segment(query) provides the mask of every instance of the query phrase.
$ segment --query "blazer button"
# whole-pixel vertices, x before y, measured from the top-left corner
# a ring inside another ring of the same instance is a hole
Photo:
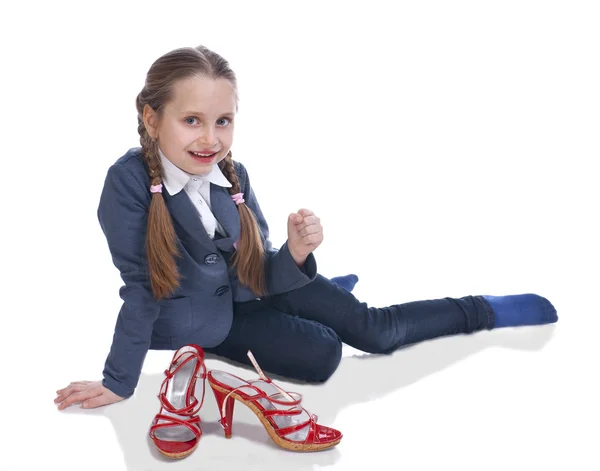
[[[204,260],[204,263],[208,265],[212,265],[217,263],[219,261],[219,257],[217,254],[213,253],[208,255],[207,255]]]
[[[230,290],[229,286],[227,286],[226,285],[218,288],[215,292],[215,296],[221,296],[226,293]]]

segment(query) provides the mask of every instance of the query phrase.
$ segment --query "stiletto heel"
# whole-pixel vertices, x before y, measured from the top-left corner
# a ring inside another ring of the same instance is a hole
[[[150,427],[149,435],[160,453],[170,458],[184,458],[194,451],[202,434],[200,417],[196,415],[202,406],[205,392],[204,383],[206,376],[206,368],[204,364],[204,353],[200,346],[194,345],[186,345],[175,352],[169,369],[165,371],[165,378],[162,383],[158,396],[161,406]],[[197,379],[201,379],[201,398],[199,402],[196,392]]]
[[[208,371],[207,380],[215,395],[221,418],[220,422],[227,438],[231,437],[234,401],[237,400],[250,408],[257,416],[274,442],[283,448],[294,451],[318,451],[333,447],[341,441],[342,433],[335,429],[318,424],[316,415],[310,414],[301,406],[302,396],[297,393],[284,391],[263,373],[250,351],[247,352],[249,357],[259,375],[259,379],[248,381],[226,372],[214,370]]]
[[[221,418],[219,422],[224,429],[226,439],[227,438],[231,438],[232,434],[232,426],[234,407],[235,403],[233,398],[227,393],[217,389],[211,385],[211,389],[212,389],[215,396]]]

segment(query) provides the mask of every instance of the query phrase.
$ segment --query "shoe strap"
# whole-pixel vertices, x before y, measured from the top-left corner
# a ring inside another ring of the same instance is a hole
[[[264,374],[258,363],[249,349],[247,354],[254,367],[262,380],[273,385],[277,389],[278,389],[283,396],[287,398],[291,402],[296,402],[296,400],[289,394],[281,388],[269,378]],[[298,401],[298,405],[299,403],[301,401]]]
[[[268,411],[263,411],[264,416],[283,415],[299,415],[304,411],[309,415],[309,419],[302,423],[284,428],[274,427],[278,434],[278,435],[282,437],[288,434],[302,429],[309,425],[310,427],[309,432],[305,441],[310,443],[314,440],[316,424],[318,418],[315,414],[311,414],[303,408],[297,409],[292,408],[284,411],[282,410],[270,411],[265,414]],[[264,374],[250,350],[249,350],[247,354],[260,377],[264,381],[271,384],[280,391],[282,395],[290,400],[296,406],[300,404],[302,396],[297,393],[290,393],[293,394],[297,394],[300,399],[296,402],[291,395],[280,387]],[[287,404],[282,401],[277,401],[270,396],[266,399],[281,404]]]
[[[317,421],[318,419],[316,415],[311,415],[311,419],[310,427],[305,440],[305,443],[315,443],[316,435],[316,431],[318,426]]]
[[[298,407],[302,400],[302,395],[298,393],[289,393],[281,388],[268,377],[263,372],[249,349],[247,354],[255,369],[259,375],[259,379],[253,380],[230,390],[223,400],[221,410],[221,417],[225,418],[227,399],[235,392],[244,388],[250,388],[258,392],[253,396],[246,395],[248,400],[255,402],[261,399],[266,399],[274,403],[282,405],[290,405],[290,409],[283,410],[279,409],[271,412],[263,411],[263,414],[267,416],[276,415],[300,415],[304,409]],[[265,391],[254,385],[257,381],[263,381],[274,386],[279,392],[269,396]],[[273,396],[281,395],[288,399],[287,401],[276,400]],[[296,399],[291,395],[296,395]]]
[[[311,424],[311,429],[315,427],[313,425],[316,421],[315,416],[309,414],[309,419],[302,423],[283,428],[274,427],[277,433],[280,437],[284,437],[284,436],[302,429]],[[308,439],[308,434],[307,437]]]
[[[158,397],[162,407],[167,411],[179,415],[188,415],[190,416],[196,414],[201,407],[197,407],[200,403],[195,396],[192,396],[190,403],[188,406],[178,409],[175,408],[168,400],[165,394],[161,393]]]
[[[300,415],[303,411],[302,407],[299,409],[289,409],[285,410],[277,409],[273,409],[261,411],[261,412],[265,417],[278,416],[287,416]]]
[[[183,361],[172,371],[169,369],[165,370],[165,377],[162,383],[158,396],[160,402],[164,409],[171,413],[175,413],[179,415],[195,415],[201,408],[204,401],[204,389],[203,387],[201,402],[193,395],[188,395],[193,382],[198,378],[204,379],[206,376],[206,367],[201,357],[196,353],[192,351],[185,351],[177,357],[172,360],[171,365],[175,364],[185,355],[189,356]],[[194,374],[186,392],[186,401],[190,403],[185,407],[177,409],[168,401],[166,394],[168,382],[182,367],[194,358],[198,360],[194,369]],[[203,372],[198,376],[199,370]]]
[[[178,418],[161,414],[157,414],[155,417],[154,422],[150,429],[150,438],[156,438],[155,434],[155,430],[162,428],[178,426],[186,426],[195,434],[196,438],[200,438],[201,432],[199,428],[193,425],[196,424],[200,424],[200,419],[198,416],[194,416],[189,419],[185,420],[178,419]],[[166,421],[162,423],[158,423],[159,420],[163,420]]]
[[[206,378],[207,374],[207,369],[202,358],[200,361],[201,365],[196,372],[201,371],[200,375],[195,375],[196,381],[200,379],[202,383],[202,396],[198,404],[198,408],[197,409],[194,413],[196,413],[201,409],[204,402],[205,397],[205,393],[204,380]]]
[[[188,358],[183,361],[172,371],[169,369],[165,370],[166,379],[162,381],[165,382],[172,377],[188,362],[195,358],[198,360],[196,365],[194,369],[194,374],[195,376],[200,366],[204,364],[203,359],[196,353],[192,351],[185,351],[177,357],[172,360],[171,365],[175,364],[185,355],[189,355]]]

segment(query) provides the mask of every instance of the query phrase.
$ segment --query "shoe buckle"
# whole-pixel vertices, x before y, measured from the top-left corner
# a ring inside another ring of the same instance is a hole
[[[206,369],[204,365],[202,363],[198,369],[199,376],[198,374],[197,374],[193,376],[197,379],[205,379],[207,375]]]

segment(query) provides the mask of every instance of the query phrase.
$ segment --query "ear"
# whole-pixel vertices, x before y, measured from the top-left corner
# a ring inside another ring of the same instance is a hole
[[[152,139],[156,139],[158,136],[158,118],[156,112],[149,106],[151,105],[146,104],[143,109],[143,121],[145,126],[148,133]]]

